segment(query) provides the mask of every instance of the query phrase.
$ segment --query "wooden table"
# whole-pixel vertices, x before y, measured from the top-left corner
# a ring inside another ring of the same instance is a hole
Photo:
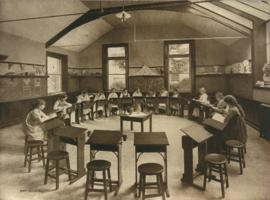
[[[89,130],[82,128],[75,127],[69,126],[71,127],[60,127],[55,129],[48,138],[48,144],[50,143],[50,147],[48,146],[48,152],[53,151],[61,150],[65,149],[65,145],[68,144],[76,145],[77,147],[77,170],[72,170],[72,174],[76,177],[71,181],[72,183],[76,181],[85,175],[84,151],[85,139],[85,133]]]
[[[137,170],[138,166],[137,166],[139,158],[143,153],[159,153],[162,157],[164,161],[165,174],[164,183],[167,197],[169,197],[168,182],[168,176],[167,167],[168,163],[167,158],[167,147],[169,144],[168,139],[165,132],[156,132],[148,133],[150,132],[145,133],[139,132],[135,132],[134,135],[135,156],[135,184],[136,190],[135,195],[138,196],[137,189],[138,191],[138,183]]]
[[[149,131],[152,132],[152,113],[148,113],[138,114],[138,115],[135,113],[130,115],[124,114],[125,115],[120,115],[120,128],[122,135],[123,133],[123,122],[126,121],[130,121],[131,130],[133,130],[133,122],[137,122],[141,123],[141,132],[144,132],[144,122],[149,119]]]
[[[95,159],[96,153],[100,151],[107,151],[112,152],[116,155],[118,163],[117,166],[117,180],[111,182],[116,183],[117,187],[115,194],[116,195],[118,194],[120,187],[122,183],[122,135],[120,131],[102,130],[94,130],[89,139],[86,143],[91,145],[90,146],[90,160],[91,160]]]

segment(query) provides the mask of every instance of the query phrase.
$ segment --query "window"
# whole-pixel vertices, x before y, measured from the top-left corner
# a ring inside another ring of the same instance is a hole
[[[119,45],[104,45],[105,57],[104,64],[103,68],[105,72],[104,74],[107,74],[106,80],[104,81],[106,88],[103,89],[110,89],[114,88],[117,90],[121,90],[127,87],[127,77],[128,71],[127,73],[128,65],[128,60],[127,45],[125,44],[121,44]]]
[[[167,68],[167,81],[168,89],[172,90],[174,89],[178,89],[180,93],[181,92],[192,92],[192,69],[191,64],[192,66],[191,57],[191,44],[186,42],[185,43],[181,42],[166,42],[165,45],[165,64]]]
[[[48,76],[47,83],[47,90],[48,94],[50,94],[57,93],[62,91],[62,60],[59,58],[48,56],[47,57],[47,71],[49,78]]]

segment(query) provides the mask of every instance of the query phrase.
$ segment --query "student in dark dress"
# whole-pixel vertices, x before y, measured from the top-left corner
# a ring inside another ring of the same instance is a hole
[[[230,95],[228,95],[224,97],[224,101],[228,106],[228,111],[226,117],[224,121],[227,125],[224,131],[225,135],[224,136],[224,141],[232,139],[240,141],[246,144],[247,140],[247,131],[245,119],[245,114],[243,108],[239,104],[234,96]]]

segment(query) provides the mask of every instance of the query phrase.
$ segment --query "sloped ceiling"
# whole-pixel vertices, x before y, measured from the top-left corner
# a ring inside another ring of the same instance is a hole
[[[100,1],[96,0],[37,0],[0,0],[0,31],[26,38],[43,43],[47,42],[51,38],[58,33],[75,20],[90,9],[95,9],[100,8]],[[185,25],[207,36],[241,36],[241,34],[213,20],[187,12],[155,11],[137,11],[132,13],[132,18],[126,23],[122,23],[113,15],[107,16],[91,22],[77,28],[70,32],[59,40],[53,45],[70,50],[79,52],[88,46],[103,35],[115,28],[124,28],[134,26],[135,21],[137,26],[161,26],[165,24]],[[101,6],[104,8],[123,5],[123,1],[110,0],[106,1],[102,1]],[[146,1],[136,0],[129,1],[125,0],[125,5],[139,4],[169,1],[171,0],[150,0]],[[220,40],[224,44],[229,45],[238,39],[233,40]],[[255,4],[245,0],[238,1],[248,4]],[[190,0],[194,3],[199,3],[203,0]],[[260,5],[266,4],[260,1]],[[257,3],[253,7],[260,6]],[[54,16],[56,15],[67,15],[65,16]],[[20,19],[32,18],[25,20]]]

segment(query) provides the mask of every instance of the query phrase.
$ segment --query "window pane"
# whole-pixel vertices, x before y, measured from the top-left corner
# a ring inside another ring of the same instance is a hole
[[[189,57],[185,57],[187,58],[169,58],[169,73],[174,73],[189,74],[190,70],[190,61]]]
[[[125,78],[126,79],[125,75],[110,75],[108,76],[109,82],[109,89],[116,88],[117,90],[121,90],[125,88],[126,86],[126,82]]]
[[[125,66],[125,60],[109,60],[108,63],[108,68],[109,74],[124,74],[126,73]]]
[[[189,54],[189,44],[170,44],[169,47],[169,55],[178,55]]]
[[[172,89],[177,89],[181,92],[191,92],[191,79],[189,74],[169,74],[169,88]]]
[[[109,47],[108,50],[108,57],[125,57],[125,47]]]
[[[61,92],[61,76],[59,75],[49,75],[48,80],[47,78],[48,82],[48,93],[54,93]]]
[[[47,64],[48,74],[61,74],[61,59],[59,59],[51,57],[47,57]]]

